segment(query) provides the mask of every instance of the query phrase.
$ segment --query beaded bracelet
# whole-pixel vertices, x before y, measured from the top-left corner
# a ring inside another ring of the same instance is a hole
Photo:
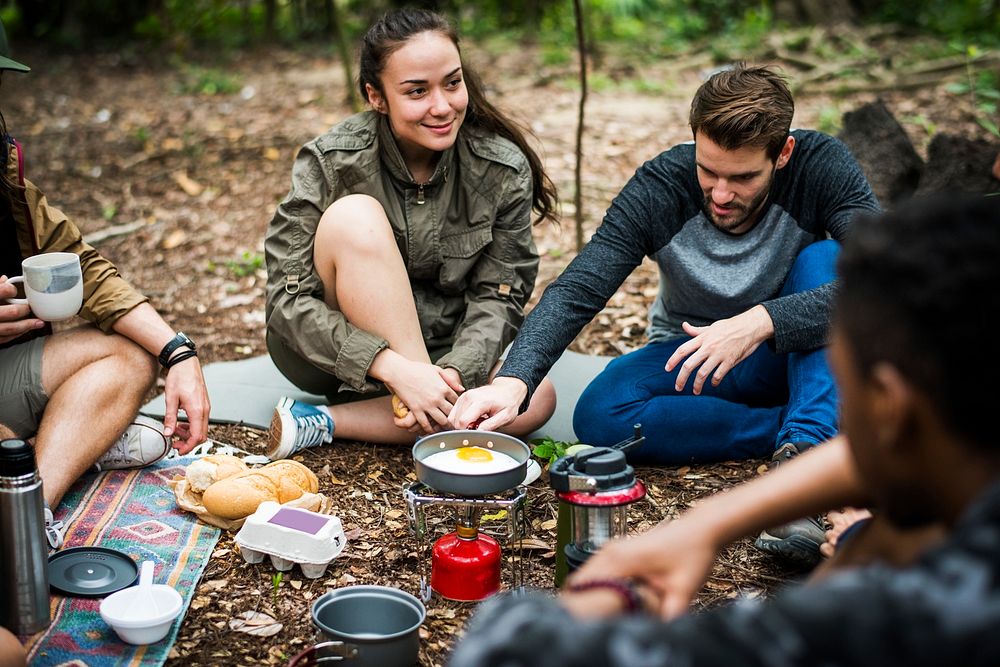
[[[197,352],[190,349],[179,353],[170,358],[164,366],[168,369],[181,362],[192,357],[197,357]]]
[[[564,588],[568,592],[582,592],[595,589],[602,588],[614,591],[621,597],[625,604],[625,613],[632,614],[640,612],[644,607],[641,597],[631,581],[622,579],[598,579],[572,584]]]

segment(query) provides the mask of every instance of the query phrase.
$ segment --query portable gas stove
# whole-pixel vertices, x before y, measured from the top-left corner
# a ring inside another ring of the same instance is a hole
[[[523,586],[524,576],[521,540],[526,533],[525,504],[527,490],[522,485],[530,452],[523,441],[501,433],[471,430],[462,430],[430,435],[420,439],[412,448],[418,481],[403,487],[410,529],[417,539],[420,568],[420,596],[427,602],[434,590],[447,599],[462,601],[479,601],[496,592],[501,586],[503,563],[507,563],[509,588]],[[430,507],[445,507],[454,509],[456,531],[439,536],[431,549],[431,575],[427,576],[427,537],[431,533],[427,513]],[[464,454],[475,453],[475,458],[466,458],[470,463],[448,469],[425,462],[435,454],[457,449],[458,459]],[[480,525],[483,515],[505,513],[503,520],[486,529]],[[511,460],[512,466],[497,465],[479,468],[474,460],[506,461]]]
[[[468,597],[468,601],[479,600],[495,592],[484,578],[475,575],[477,556],[485,569],[492,571],[505,560],[507,564],[507,584],[510,589],[520,588],[524,582],[524,569],[521,539],[526,533],[525,502],[527,494],[525,487],[521,486],[496,494],[492,497],[467,497],[439,492],[418,481],[405,486],[403,490],[410,529],[417,539],[417,553],[420,571],[420,595],[423,601],[429,601],[432,592],[431,579],[427,577],[428,547],[428,536],[438,532],[428,525],[427,509],[434,507],[452,507],[458,517],[457,539],[463,539],[462,530],[468,531],[468,540],[486,537],[494,540],[506,553],[505,558],[488,549],[464,554],[472,567],[465,570],[467,586],[472,586],[467,595],[446,595],[450,600]],[[443,580],[448,592],[454,592],[461,568],[452,568]],[[492,523],[490,528],[485,528],[479,523],[483,514],[497,514],[506,511],[503,521]],[[435,576],[435,583],[442,589],[442,582]],[[498,561],[493,560],[493,552],[497,554]]]

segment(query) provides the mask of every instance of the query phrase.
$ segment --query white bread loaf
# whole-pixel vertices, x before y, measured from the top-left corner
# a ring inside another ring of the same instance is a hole
[[[297,499],[305,493],[317,493],[319,485],[317,478],[308,468],[294,461],[282,460],[267,465],[257,470],[243,473],[218,481],[207,488],[201,498],[206,509],[216,516],[231,520],[241,519],[253,513],[262,502],[269,500],[282,503]]]
[[[202,493],[215,482],[250,470],[248,466],[239,458],[229,455],[209,455],[198,459],[187,466],[185,476],[190,486],[191,490],[197,493]]]
[[[259,469],[261,473],[266,475],[276,482],[280,479],[287,478],[293,480],[295,484],[305,492],[314,493],[318,492],[319,484],[318,479],[312,471],[302,464],[296,461],[286,459],[272,462]]]
[[[206,509],[216,516],[231,520],[240,519],[252,514],[261,502],[269,500],[278,501],[278,486],[266,476],[253,471],[227,478],[209,486],[202,496],[202,501]]]

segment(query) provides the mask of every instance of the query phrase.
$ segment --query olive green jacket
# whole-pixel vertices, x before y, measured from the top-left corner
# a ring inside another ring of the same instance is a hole
[[[368,393],[379,386],[366,376],[375,356],[389,344],[383,338],[357,327],[323,302],[323,286],[313,264],[313,241],[321,215],[336,200],[348,194],[367,194],[382,203],[406,266],[424,339],[428,348],[452,347],[437,363],[457,370],[466,389],[481,385],[523,321],[523,309],[532,292],[539,262],[531,230],[532,182],[528,161],[513,143],[495,136],[480,136],[463,127],[454,146],[443,153],[429,182],[419,185],[410,176],[384,116],[371,110],[348,118],[301,148],[293,166],[291,191],[277,209],[267,232],[265,247],[268,276],[266,311],[267,331],[305,359],[344,382],[341,388]]]
[[[6,137],[7,172],[11,181],[17,185],[11,204],[11,214],[14,222],[17,241],[22,258],[41,253],[58,251],[75,253],[80,257],[84,286],[83,302],[79,315],[108,333],[116,321],[131,310],[148,299],[133,289],[120,275],[116,267],[84,241],[79,230],[62,211],[49,205],[43,193],[23,175],[24,167],[21,146],[10,137]]]

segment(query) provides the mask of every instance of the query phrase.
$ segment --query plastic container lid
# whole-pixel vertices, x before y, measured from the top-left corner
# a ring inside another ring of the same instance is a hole
[[[138,577],[139,570],[137,564],[125,553],[108,548],[87,546],[69,548],[57,552],[49,557],[49,583],[53,590],[64,595],[76,597],[101,597],[132,585]]]

